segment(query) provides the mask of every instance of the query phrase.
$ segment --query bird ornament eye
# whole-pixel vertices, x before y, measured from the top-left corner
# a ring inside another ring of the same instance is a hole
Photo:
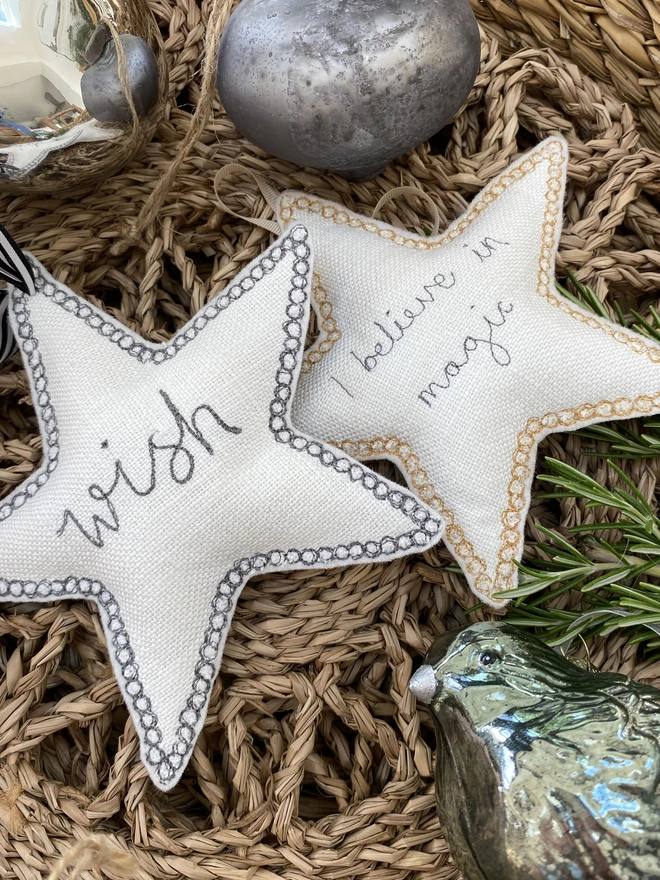
[[[484,650],[479,657],[479,661],[480,665],[486,667],[494,665],[500,658],[496,652],[489,650]]]

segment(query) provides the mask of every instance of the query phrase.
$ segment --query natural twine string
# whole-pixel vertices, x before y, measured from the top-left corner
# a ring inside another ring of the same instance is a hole
[[[132,127],[131,138],[138,137],[139,118],[133,100],[129,77],[126,57],[123,45],[120,38],[120,33],[114,21],[110,17],[105,16],[102,21],[108,26],[117,52],[118,66],[118,74],[121,87],[128,104],[131,115]]]
[[[48,880],[60,880],[65,877],[65,872],[71,868],[66,880],[76,880],[83,872],[92,868],[102,871],[112,871],[115,876],[129,880],[137,874],[139,867],[137,862],[133,855],[107,843],[109,838],[102,835],[93,835],[78,841],[70,850],[63,855],[49,875]]]
[[[118,255],[140,239],[142,232],[153,222],[170,190],[181,167],[186,160],[194,144],[200,137],[210,117],[215,89],[216,59],[221,36],[231,11],[232,0],[213,0],[208,22],[205,54],[199,102],[190,125],[177,154],[146,201],[137,218],[128,229],[126,241],[118,242],[112,249],[113,255]]]

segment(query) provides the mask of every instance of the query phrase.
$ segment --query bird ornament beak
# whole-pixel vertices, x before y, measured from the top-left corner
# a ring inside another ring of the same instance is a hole
[[[416,698],[421,702],[425,704],[429,704],[435,695],[438,687],[438,683],[432,665],[422,665],[412,677],[409,683],[409,689]]]

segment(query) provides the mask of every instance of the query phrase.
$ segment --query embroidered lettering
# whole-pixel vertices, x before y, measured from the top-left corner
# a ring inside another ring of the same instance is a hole
[[[479,258],[480,262],[483,262],[492,256],[497,249],[497,245],[502,246],[509,245],[509,242],[495,239],[489,236],[487,236],[479,242],[476,248],[472,248],[472,253],[476,255]]]
[[[157,488],[157,458],[159,453],[169,452],[168,468],[171,480],[178,485],[184,485],[192,479],[195,468],[195,455],[185,444],[193,441],[209,455],[214,456],[214,449],[199,426],[200,417],[205,413],[224,431],[231,434],[240,434],[243,429],[228,425],[209,404],[198,405],[188,421],[164,390],[160,390],[160,394],[171,415],[178,432],[177,440],[172,443],[158,443],[152,434],[147,443],[149,463],[149,472],[142,486],[128,475],[121,460],[117,459],[114,464],[114,478],[106,490],[98,483],[91,484],[87,491],[92,500],[104,505],[102,514],[92,513],[92,526],[86,528],[72,510],[66,508],[57,536],[61,537],[71,522],[89,542],[99,548],[104,547],[105,539],[104,531],[119,532],[120,522],[112,497],[121,484],[125,486],[137,497],[147,497]],[[104,440],[100,447],[108,449],[108,441]]]
[[[384,336],[386,341],[378,341],[374,346],[373,354],[362,356],[353,351],[349,352],[367,372],[372,372],[378,364],[378,358],[383,358],[390,354],[397,343],[403,339],[406,333],[420,316],[426,311],[427,305],[435,302],[435,294],[441,289],[446,290],[452,288],[456,283],[456,276],[452,271],[446,275],[440,273],[435,276],[433,283],[424,286],[425,295],[421,294],[414,298],[411,308],[404,309],[401,318],[392,318],[390,309],[385,313],[385,317],[379,321],[373,321],[374,325]]]
[[[494,340],[494,331],[505,324],[508,316],[514,308],[513,304],[504,304],[500,301],[497,306],[499,320],[493,320],[484,314],[483,318],[488,329],[487,335],[481,336],[466,336],[462,344],[461,359],[449,361],[443,368],[440,377],[434,380],[418,395],[418,399],[428,406],[432,407],[440,392],[449,388],[452,382],[467,365],[473,353],[480,347],[486,347],[493,361],[499,366],[506,367],[511,363],[511,355],[507,348]]]

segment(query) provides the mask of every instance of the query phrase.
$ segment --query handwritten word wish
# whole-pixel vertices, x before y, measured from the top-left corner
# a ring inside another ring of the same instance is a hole
[[[242,433],[242,428],[228,425],[209,404],[203,404],[194,409],[188,421],[164,390],[160,390],[160,395],[171,416],[178,435],[175,441],[168,443],[158,442],[153,434],[147,441],[148,471],[140,480],[135,475],[129,476],[122,461],[117,458],[112,466],[113,474],[105,488],[99,482],[92,483],[87,490],[90,498],[99,504],[100,513],[91,514],[91,526],[86,527],[71,509],[66,509],[57,536],[61,537],[71,523],[94,547],[103,548],[106,538],[104,531],[118,532],[120,528],[120,519],[114,497],[118,489],[124,485],[136,497],[146,497],[156,490],[158,462],[160,458],[166,459],[169,478],[176,485],[184,485],[192,479],[196,468],[195,447],[198,454],[202,451],[211,457],[215,454],[214,448],[199,426],[200,417],[205,414],[225,432],[235,435]],[[103,449],[109,449],[109,442],[105,440],[100,444]]]

